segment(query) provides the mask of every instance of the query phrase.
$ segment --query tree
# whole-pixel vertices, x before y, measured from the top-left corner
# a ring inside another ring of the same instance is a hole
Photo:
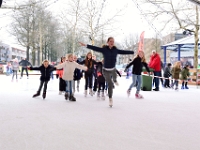
[[[192,5],[194,4],[185,1],[181,1],[163,0],[143,0],[147,3],[146,4],[153,6],[154,8],[147,11],[143,14],[145,15],[152,18],[152,22],[154,22],[158,20],[164,23],[162,28],[161,31],[167,27],[171,24],[175,30],[180,30],[180,29],[184,30],[188,30],[194,33],[195,42],[194,47],[194,68],[197,68],[198,64],[198,43],[199,39],[198,35],[199,29],[199,10],[197,6],[198,5]]]

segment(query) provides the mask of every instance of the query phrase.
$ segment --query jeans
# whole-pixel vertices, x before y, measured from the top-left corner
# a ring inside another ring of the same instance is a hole
[[[155,88],[158,89],[159,89],[159,78],[155,77],[154,78],[155,84]],[[161,76],[161,72],[159,71],[154,71],[154,76],[162,77]]]
[[[17,70],[13,70],[13,72],[12,81],[14,79],[14,75],[16,75],[16,80],[17,78]]]
[[[66,79],[65,83],[66,81],[66,93],[69,93],[71,95],[72,94],[73,80],[72,80],[67,81]]]
[[[88,84],[89,84],[89,88],[92,89],[92,86],[93,74],[85,74],[85,90],[89,89],[88,88]]]
[[[136,93],[138,94],[141,88],[141,84],[142,80],[141,79],[141,75],[138,75],[132,74],[132,83],[129,88],[128,90],[130,90],[136,85],[136,81],[137,83],[136,89],[137,89]]]

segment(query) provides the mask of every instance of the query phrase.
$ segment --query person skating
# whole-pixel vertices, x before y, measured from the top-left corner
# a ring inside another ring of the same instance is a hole
[[[134,54],[134,52],[133,51],[125,50],[120,50],[115,46],[114,45],[114,39],[113,37],[109,37],[107,41],[107,45],[102,48],[90,45],[87,45],[83,43],[79,42],[81,46],[85,46],[89,49],[91,49],[98,52],[102,53],[104,58],[103,70],[103,74],[105,78],[106,82],[108,82],[108,86],[109,100],[109,106],[112,107],[113,105],[113,98],[112,100],[113,92],[113,82],[117,85],[118,85],[116,71],[115,64],[116,66],[117,55],[119,54],[123,54],[125,55],[130,54]],[[112,80],[111,78],[112,75]]]
[[[18,81],[17,73],[19,69],[19,65],[18,60],[19,59],[15,58],[12,63],[12,67],[11,65],[13,73],[12,80],[13,83],[14,77],[16,74],[16,81]]]
[[[129,67],[132,66],[133,66],[132,73],[132,83],[129,87],[127,91],[128,96],[130,95],[131,91],[131,90],[134,86],[136,83],[137,80],[137,83],[135,97],[141,99],[139,98],[143,98],[144,97],[140,94],[139,94],[141,87],[141,74],[143,66],[145,67],[149,75],[150,75],[150,71],[146,62],[145,58],[144,53],[143,51],[139,51],[136,57],[134,58],[132,62],[127,65],[124,71],[126,72]]]
[[[189,69],[190,66],[188,65],[184,65],[186,66],[182,69],[181,74],[182,85],[181,89],[189,89],[187,85],[188,83],[188,77],[190,76]]]
[[[50,65],[48,60],[44,60],[42,65],[38,67],[29,67],[30,70],[37,70],[41,72],[40,81],[39,89],[38,89],[37,93],[32,96],[35,97],[36,97],[40,95],[43,85],[44,85],[43,91],[43,95],[42,96],[44,100],[46,98],[47,86],[50,79],[51,73],[52,71],[56,70],[56,68]]]
[[[65,89],[66,87],[66,82],[62,79],[63,73],[63,69],[59,69],[57,70],[56,71],[56,77],[59,78],[59,95],[60,95],[67,90]],[[64,63],[66,60],[66,58],[65,57],[61,57],[61,61],[60,64]]]
[[[89,93],[92,97],[93,96],[92,85],[93,81],[94,65],[98,63],[96,61],[92,59],[92,53],[90,52],[88,52],[85,59],[81,62],[78,63],[81,64],[85,64],[83,65],[87,66],[88,70],[84,72],[85,80],[85,96],[87,96],[88,84],[89,86]]]
[[[174,85],[176,85],[175,90],[178,90],[179,76],[180,76],[181,68],[181,62],[179,61],[177,61],[173,67],[171,71],[173,79],[174,79],[174,82],[172,82],[172,89]]]
[[[76,101],[76,97],[75,99],[72,88],[73,86],[74,71],[76,68],[87,71],[87,67],[80,65],[76,62],[73,59],[73,54],[69,54],[65,57],[69,60],[63,63],[56,66],[57,69],[62,69],[63,67],[63,74],[62,79],[65,80],[66,84],[66,86],[65,99],[67,100],[69,99],[71,101]]]
[[[165,79],[164,86],[166,88],[170,88],[170,85],[169,78],[171,75],[171,63],[168,63],[164,70],[164,75]]]
[[[25,58],[22,58],[24,59],[20,61],[19,64],[21,66],[22,66],[21,72],[21,76],[20,79],[24,78],[23,77],[23,75],[24,69],[26,71],[27,79],[29,78],[28,70],[28,66],[32,66],[30,62]]]

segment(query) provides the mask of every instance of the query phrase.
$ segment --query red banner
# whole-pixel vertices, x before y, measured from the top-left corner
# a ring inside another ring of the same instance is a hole
[[[140,36],[140,40],[138,46],[138,51],[144,51],[144,32],[146,31],[143,31]]]

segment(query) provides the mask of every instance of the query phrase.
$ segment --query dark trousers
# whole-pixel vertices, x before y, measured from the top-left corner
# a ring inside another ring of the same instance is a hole
[[[43,86],[44,84],[43,93],[46,93],[48,81],[40,81],[40,85],[38,91],[40,93]]]
[[[23,75],[24,69],[26,72],[27,78],[28,76],[28,72],[27,68],[22,67],[21,73],[21,77],[23,77]]]
[[[59,91],[66,91],[66,82],[61,78],[59,78]]]
[[[105,88],[105,82],[99,82],[98,85],[98,92],[100,92],[100,91],[104,92]]]
[[[169,79],[165,79],[164,86],[165,87],[170,87],[170,84]]]
[[[92,89],[92,82],[93,74],[85,74],[85,90],[89,89],[88,88],[88,84],[89,86],[89,88]]]
[[[97,87],[98,81],[97,83],[97,78],[93,77],[96,78],[94,80],[93,91],[97,92],[95,91],[97,91]]]
[[[159,79],[160,78],[154,77],[155,87],[157,89],[159,89]],[[154,71],[154,76],[157,76],[160,77],[161,76],[161,72],[159,71]]]

